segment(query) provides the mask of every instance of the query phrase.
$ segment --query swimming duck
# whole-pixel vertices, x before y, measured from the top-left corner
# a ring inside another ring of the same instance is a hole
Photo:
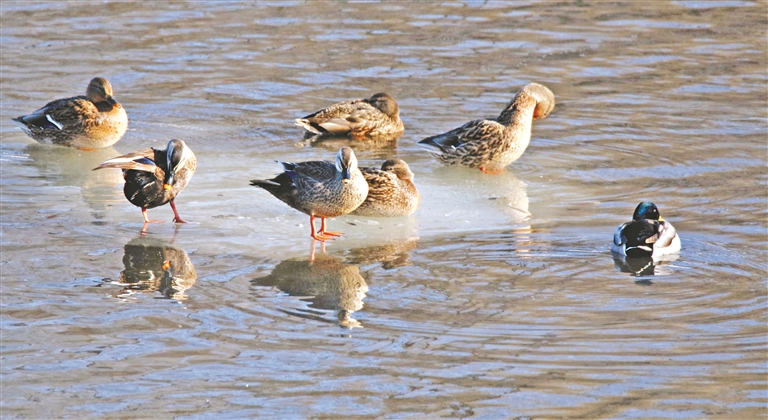
[[[368,184],[368,194],[365,200],[352,214],[375,217],[395,217],[411,215],[418,207],[420,202],[420,196],[412,181],[413,175],[407,163],[402,160],[387,160],[382,164],[381,169],[377,168],[363,167],[361,171]]]
[[[326,161],[312,161],[296,163],[279,162],[285,171],[274,178],[265,180],[251,180],[250,185],[262,188],[291,207],[310,216],[311,237],[320,241],[330,240],[335,236],[341,236],[341,233],[326,231],[326,218],[340,216],[351,212],[364,202],[368,192],[368,185],[359,168],[353,150],[348,147],[341,147],[336,156],[335,163]],[[314,221],[315,217],[321,218],[321,229],[316,232]]]
[[[681,248],[681,242],[674,227],[661,217],[655,204],[648,202],[641,202],[636,208],[633,215],[633,220],[620,225],[615,232],[612,245],[612,252],[629,257],[655,257],[679,252]]]
[[[393,97],[386,93],[377,93],[370,98],[345,101],[330,106],[300,119],[296,119],[296,125],[300,126],[315,135],[349,135],[356,138],[400,135],[405,129],[399,117],[399,109],[397,103]]]
[[[517,92],[514,98],[495,119],[479,119],[471,121],[458,128],[442,134],[426,138],[418,143],[446,165],[460,165],[472,168],[478,168],[484,172],[497,172],[518,159],[523,153],[530,142],[532,121],[547,117],[555,107],[554,94],[546,87],[536,83],[530,83]]]
[[[170,202],[174,215],[173,222],[178,223],[186,223],[179,215],[174,202],[176,196],[186,187],[196,168],[196,157],[189,147],[181,140],[176,139],[170,141],[165,150],[150,148],[109,159],[94,169],[113,168],[122,169],[125,180],[124,193],[129,202],[141,208],[145,223],[144,232],[148,223],[159,222],[148,219],[147,209],[157,207]]]
[[[125,110],[114,98],[111,84],[105,78],[97,77],[90,81],[86,91],[86,95],[56,100],[48,103],[43,107],[28,115],[18,117],[13,119],[29,136],[41,143],[48,143],[85,149],[92,149],[109,147],[121,139],[127,130],[128,120]]]

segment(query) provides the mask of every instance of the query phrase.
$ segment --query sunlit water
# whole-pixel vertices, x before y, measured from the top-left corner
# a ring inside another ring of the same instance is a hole
[[[422,417],[765,418],[768,413],[766,298],[766,4],[757,2],[539,3],[348,4],[175,2],[112,3],[2,2],[2,60],[1,176],[2,198],[2,417],[191,418]],[[277,174],[277,161],[331,159],[344,141],[307,142],[292,121],[335,101],[369,96],[383,90],[397,98],[407,131],[390,144],[353,144],[363,165],[378,166],[383,159],[398,157],[410,163],[423,198],[420,209],[408,218],[380,219],[346,216],[328,222],[347,236],[314,250],[317,260],[310,265],[309,219],[247,182]],[[531,80],[551,87],[558,101],[553,114],[535,124],[530,149],[502,175],[441,166],[415,144],[422,138],[454,128],[472,118],[496,116],[518,88]],[[90,78],[108,77],[131,119],[129,133],[113,148],[92,152],[37,145],[9,121],[56,98],[82,94]],[[199,158],[197,173],[176,202],[188,225],[174,226],[169,206],[150,210],[151,218],[167,220],[141,237],[141,213],[123,198],[119,171],[89,171],[106,158],[151,146],[162,147],[171,138],[184,138]],[[612,233],[642,199],[654,201],[683,238],[680,257],[654,265],[615,263],[608,249]]]

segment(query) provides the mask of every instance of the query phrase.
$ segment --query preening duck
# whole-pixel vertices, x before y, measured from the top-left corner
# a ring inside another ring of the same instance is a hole
[[[174,223],[186,223],[179,215],[174,202],[175,198],[187,185],[196,169],[196,156],[184,141],[176,139],[170,141],[165,149],[158,149],[150,148],[109,159],[94,169],[115,168],[122,169],[125,180],[124,193],[129,202],[141,208],[145,224],[158,221],[150,220],[146,210],[169,203],[174,213]]]
[[[429,151],[436,159],[447,165],[459,165],[479,169],[485,172],[497,172],[515,161],[524,153],[530,141],[532,124],[534,120],[546,118],[555,107],[554,94],[546,87],[536,83],[530,83],[517,92],[514,98],[495,119],[479,119],[471,121],[451,131],[421,140],[419,144]]]

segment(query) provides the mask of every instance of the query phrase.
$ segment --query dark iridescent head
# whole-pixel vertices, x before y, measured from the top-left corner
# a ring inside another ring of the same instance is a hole
[[[105,79],[100,77],[97,77],[91,80],[86,91],[86,97],[94,103],[107,102],[114,106],[120,104],[112,97],[113,91],[110,82]]]
[[[175,181],[175,175],[177,170],[187,157],[186,151],[187,147],[183,140],[175,139],[169,142],[166,151],[166,162],[168,170],[165,175],[164,184],[164,189],[167,190],[171,189]]]
[[[350,171],[357,168],[357,160],[355,155],[353,151],[350,147],[342,147],[337,154],[335,163],[336,169],[341,174],[343,182],[349,182],[351,175]]]
[[[412,180],[414,176],[406,162],[402,160],[387,160],[381,165],[381,170],[390,172],[396,175],[399,179],[404,180]]]
[[[633,215],[633,220],[641,220],[645,219],[656,220],[663,220],[660,216],[659,212],[655,204],[651,202],[640,202],[636,208]]]
[[[371,97],[368,101],[371,105],[378,109],[383,113],[391,117],[397,116],[399,113],[399,109],[397,103],[393,97],[386,93],[377,93]]]

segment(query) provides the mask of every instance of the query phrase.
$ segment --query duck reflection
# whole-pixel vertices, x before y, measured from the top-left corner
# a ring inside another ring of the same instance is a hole
[[[143,291],[158,291],[166,298],[180,300],[186,300],[185,291],[193,286],[197,278],[197,273],[187,253],[182,249],[174,245],[166,243],[155,238],[139,237],[133,239],[124,246],[125,253],[123,259],[125,267],[120,276],[120,283],[125,287],[124,291],[129,294],[138,290]]]
[[[350,263],[362,265],[381,262],[382,266],[385,270],[411,265],[410,258],[410,251],[417,247],[418,238],[414,238],[385,244],[362,248],[353,249],[349,251],[349,259]]]
[[[361,140],[353,139],[347,136],[317,136],[304,134],[304,144],[310,147],[320,147],[332,151],[336,151],[342,147],[350,147],[356,152],[367,151],[388,152],[392,152],[396,149],[398,139],[401,135],[368,137]],[[389,157],[391,154],[387,154]]]
[[[31,144],[22,150],[32,159],[31,165],[37,169],[41,175],[57,186],[72,186],[79,187],[84,201],[95,212],[94,217],[102,218],[109,205],[114,202],[122,201],[121,189],[117,188],[124,182],[121,173],[114,171],[93,171],[87,170],[103,161],[120,154],[114,147],[86,151],[75,148],[43,144]]]
[[[629,273],[633,276],[639,277],[644,276],[655,276],[671,275],[671,270],[663,264],[677,260],[678,255],[668,255],[656,258],[648,257],[628,257],[612,252],[615,266],[620,272]],[[642,281],[640,280],[636,283],[647,284],[652,284],[649,280]]]
[[[274,287],[292,296],[306,297],[312,308],[335,311],[336,320],[332,321],[345,328],[363,327],[358,321],[352,318],[353,313],[362,309],[368,287],[361,274],[358,266],[346,263],[340,258],[324,254],[316,254],[314,261],[301,258],[284,260],[275,267],[270,275],[252,280],[252,285]],[[299,317],[330,322],[315,312],[306,309],[299,312],[285,312]]]

